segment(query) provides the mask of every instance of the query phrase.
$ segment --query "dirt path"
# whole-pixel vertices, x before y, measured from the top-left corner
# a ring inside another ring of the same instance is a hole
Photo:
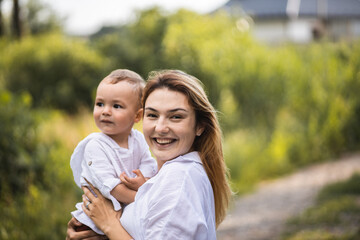
[[[285,221],[290,217],[298,214],[313,204],[317,193],[324,185],[349,178],[355,172],[360,172],[360,153],[342,157],[337,161],[324,163],[309,167],[293,174],[273,181],[261,184],[254,193],[242,197],[237,199],[232,209],[225,220],[218,228],[217,235],[219,240],[277,240],[284,226]]]

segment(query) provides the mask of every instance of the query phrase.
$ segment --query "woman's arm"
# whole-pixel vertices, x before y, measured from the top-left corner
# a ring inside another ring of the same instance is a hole
[[[87,187],[83,187],[84,194],[83,197],[83,210],[92,220],[98,228],[102,230],[109,239],[114,240],[128,240],[132,238],[122,226],[119,220],[121,216],[121,211],[114,211],[112,204],[109,200],[105,199],[97,189],[92,187],[92,188],[97,196],[96,198]],[[84,206],[88,206],[87,208]]]

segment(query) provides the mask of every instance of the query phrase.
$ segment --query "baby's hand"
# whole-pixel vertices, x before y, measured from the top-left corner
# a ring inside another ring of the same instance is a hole
[[[144,177],[139,169],[135,169],[137,170],[133,170],[133,174],[134,172],[137,176],[135,178],[131,178],[127,176],[125,172],[121,173],[120,178],[121,181],[129,188],[133,190],[137,191],[139,187],[145,183],[146,181],[145,177]]]

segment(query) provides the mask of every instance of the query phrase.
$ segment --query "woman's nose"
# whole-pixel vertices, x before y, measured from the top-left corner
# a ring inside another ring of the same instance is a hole
[[[169,127],[167,122],[166,119],[162,118],[159,118],[159,119],[156,124],[155,128],[155,132],[156,131],[160,133],[167,133],[169,131]]]

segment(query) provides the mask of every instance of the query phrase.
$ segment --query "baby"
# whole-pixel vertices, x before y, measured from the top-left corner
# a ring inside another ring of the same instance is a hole
[[[142,133],[133,129],[133,125],[141,120],[143,111],[141,104],[142,91],[146,82],[136,73],[132,71],[124,69],[119,69],[112,72],[100,82],[97,89],[94,109],[93,114],[96,125],[102,131],[98,133],[93,133],[88,136],[79,143],[72,154],[70,163],[73,173],[75,182],[79,187],[88,185],[87,181],[95,187],[106,197],[111,200],[116,212],[122,208],[119,202],[126,204],[133,202],[138,188],[149,178],[155,175],[157,171],[157,166],[156,161],[152,158],[147,144]],[[103,234],[83,211],[82,202],[75,205],[77,209],[71,213],[73,217],[99,234]],[[127,181],[123,184],[120,179],[121,174],[122,179],[129,180],[131,184]]]

